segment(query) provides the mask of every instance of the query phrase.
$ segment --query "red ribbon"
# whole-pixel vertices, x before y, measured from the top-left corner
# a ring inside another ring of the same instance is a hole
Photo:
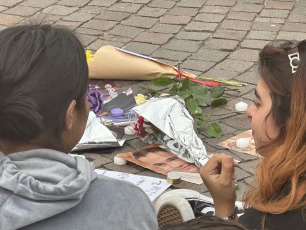
[[[205,85],[213,87],[211,86],[219,86],[219,82],[208,82],[199,80],[192,78],[189,77],[190,80],[195,82],[201,85],[205,84]],[[180,72],[180,76],[185,78],[189,76],[185,75],[181,70]],[[178,73],[178,70],[174,68],[173,69]],[[177,77],[179,77],[179,74],[177,74]]]

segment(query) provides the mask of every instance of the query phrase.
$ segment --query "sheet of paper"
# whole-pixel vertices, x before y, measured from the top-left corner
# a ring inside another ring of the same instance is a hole
[[[116,179],[127,181],[128,181],[139,187],[147,194],[151,201],[155,200],[162,193],[171,185],[164,179],[161,179],[153,177],[144,176],[126,173],[120,172],[103,170],[99,169],[96,169],[95,172],[102,175]]]

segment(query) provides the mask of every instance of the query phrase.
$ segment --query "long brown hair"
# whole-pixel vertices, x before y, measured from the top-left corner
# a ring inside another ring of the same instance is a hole
[[[300,208],[304,209],[306,205],[305,195],[306,187],[306,147],[305,143],[306,139],[306,121],[305,117],[306,107],[306,42],[301,42],[298,46],[300,61],[298,67],[297,72],[293,74],[289,63],[288,52],[283,46],[277,48],[270,45],[266,46],[260,53],[259,60],[259,70],[261,77],[268,86],[271,92],[272,106],[269,116],[273,118],[280,129],[278,137],[270,142],[268,146],[264,146],[262,149],[265,153],[265,157],[261,160],[257,167],[257,172],[254,180],[248,188],[245,194],[244,200],[247,207],[251,206],[256,209],[265,213],[279,214],[291,210]]]

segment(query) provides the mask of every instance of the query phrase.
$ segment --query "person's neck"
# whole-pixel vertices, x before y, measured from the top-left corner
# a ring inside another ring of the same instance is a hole
[[[6,140],[0,140],[0,151],[7,155],[8,154],[25,151],[36,149],[42,148],[41,147],[34,144],[27,144],[14,141]]]

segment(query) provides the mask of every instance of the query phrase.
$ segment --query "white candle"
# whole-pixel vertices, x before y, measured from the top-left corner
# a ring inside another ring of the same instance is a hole
[[[240,138],[236,140],[236,147],[241,148],[247,148],[249,145],[249,138]]]
[[[114,159],[114,164],[122,166],[120,165],[126,165],[127,164],[127,160],[124,159],[120,157],[115,156]]]
[[[235,108],[237,111],[241,111],[242,112],[247,110],[248,108],[248,104],[241,101],[242,102],[239,102],[235,104]]]
[[[131,126],[126,126],[124,129],[124,133],[127,135],[135,135],[135,131],[133,127]]]

